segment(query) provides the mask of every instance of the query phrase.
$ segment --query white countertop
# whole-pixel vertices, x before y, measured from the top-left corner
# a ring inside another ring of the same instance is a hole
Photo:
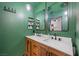
[[[33,36],[25,36],[27,37],[38,42],[48,46],[56,49],[61,51],[70,55],[73,55],[73,50],[71,38],[63,37],[56,36],[58,37],[56,38],[61,38],[63,40],[60,41],[52,39],[51,39],[46,36],[45,37]],[[44,40],[46,39],[48,38],[49,39],[45,41]]]

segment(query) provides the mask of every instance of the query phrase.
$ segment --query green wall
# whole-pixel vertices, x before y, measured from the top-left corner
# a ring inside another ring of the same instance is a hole
[[[79,55],[79,2],[75,3],[75,5],[76,5],[74,9],[74,13],[76,14],[76,42],[78,55]]]
[[[72,10],[73,16],[75,19],[76,23],[74,24],[76,24],[75,29],[76,27],[76,37],[74,41],[75,41],[76,50],[78,51],[76,51],[78,54],[79,57],[79,2],[74,2],[72,6],[73,6],[73,12]]]
[[[31,17],[33,17],[33,10],[31,11],[27,11],[25,7],[26,3],[22,3],[18,2],[20,3],[16,2],[18,3],[12,2],[14,3],[0,3],[0,55],[23,55],[25,48],[25,36],[28,35],[32,35],[33,30],[32,32],[32,30],[28,30],[27,27],[27,23],[29,15]],[[4,11],[3,8],[5,6],[12,8],[16,10],[16,14],[9,12]],[[17,16],[21,14],[22,15],[24,15],[24,18],[21,18]]]

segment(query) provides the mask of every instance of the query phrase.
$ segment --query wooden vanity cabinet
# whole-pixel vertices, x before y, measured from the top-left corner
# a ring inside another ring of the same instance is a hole
[[[31,56],[40,56],[40,48],[39,43],[35,42],[37,41],[31,40]]]
[[[69,56],[69,55],[65,53],[50,47],[40,43],[29,38],[27,38],[26,41],[26,55],[29,56]]]
[[[31,40],[31,56],[47,56],[48,54],[48,47],[45,46],[41,44],[40,43],[33,40]]]
[[[31,54],[31,42],[29,38],[26,38],[26,50],[25,55],[30,56]]]

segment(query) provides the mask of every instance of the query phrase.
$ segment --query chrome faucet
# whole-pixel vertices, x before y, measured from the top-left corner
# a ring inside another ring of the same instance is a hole
[[[54,37],[51,37],[53,39],[57,40],[56,33],[53,34]],[[55,37],[55,38],[54,38]]]
[[[54,37],[56,38],[53,39],[57,40],[56,33],[54,33]]]

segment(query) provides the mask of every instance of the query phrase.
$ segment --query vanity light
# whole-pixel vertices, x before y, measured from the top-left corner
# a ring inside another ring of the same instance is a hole
[[[69,13],[66,11],[65,10],[64,15],[67,15]]]
[[[32,8],[30,4],[26,4],[26,10],[30,11]]]

